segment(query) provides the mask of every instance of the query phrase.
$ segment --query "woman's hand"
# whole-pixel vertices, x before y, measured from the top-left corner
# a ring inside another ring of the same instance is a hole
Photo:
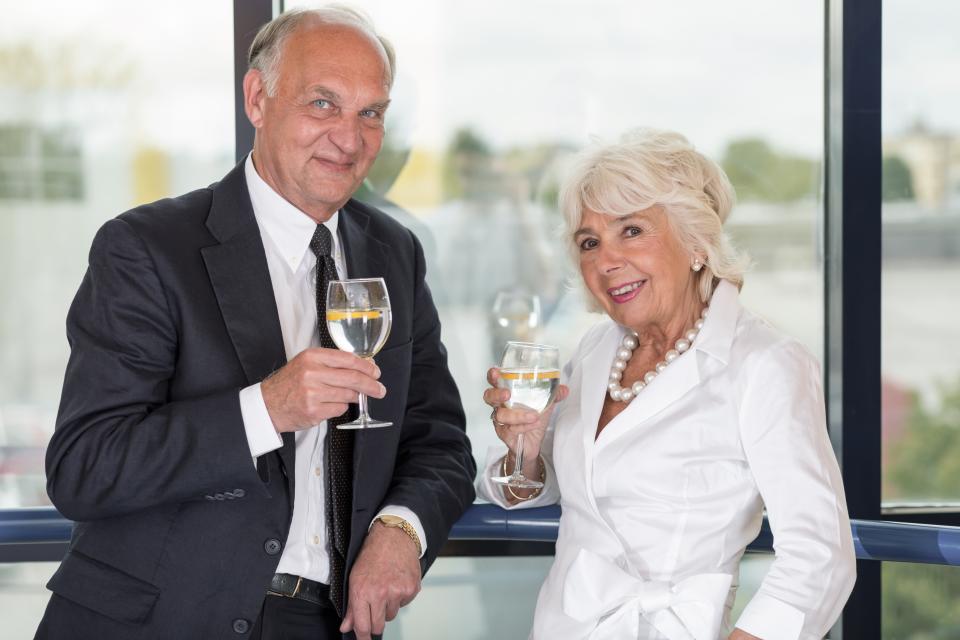
[[[497,435],[507,446],[511,452],[515,453],[517,435],[522,432],[524,436],[524,450],[523,455],[524,463],[523,474],[535,479],[539,474],[537,457],[540,453],[542,442],[552,413],[556,403],[565,399],[569,394],[569,388],[564,385],[559,385],[554,402],[541,413],[527,408],[509,408],[503,405],[510,399],[510,390],[496,387],[500,372],[498,368],[488,369],[487,379],[491,387],[484,391],[484,401],[493,408],[491,416]]]

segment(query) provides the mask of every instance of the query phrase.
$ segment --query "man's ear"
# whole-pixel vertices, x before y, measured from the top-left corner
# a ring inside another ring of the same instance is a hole
[[[243,80],[244,102],[244,108],[248,119],[256,129],[260,128],[264,114],[264,103],[267,97],[267,89],[263,78],[263,74],[257,69],[251,69],[246,72]]]

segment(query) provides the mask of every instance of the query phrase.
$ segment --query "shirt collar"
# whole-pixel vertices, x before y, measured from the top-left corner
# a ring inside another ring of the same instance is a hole
[[[247,156],[244,169],[247,185],[255,217],[262,231],[266,233],[279,252],[284,261],[295,273],[306,255],[317,224],[313,219],[286,200],[261,178],[253,164],[252,153]],[[339,240],[337,235],[339,211],[336,211],[324,224],[331,233],[333,240],[333,256],[337,256],[339,252]]]
[[[699,351],[705,352],[727,364],[732,343],[735,336],[736,325],[740,310],[739,293],[737,286],[726,280],[721,280],[715,288],[710,302],[708,314],[705,319],[703,326],[693,346]]]

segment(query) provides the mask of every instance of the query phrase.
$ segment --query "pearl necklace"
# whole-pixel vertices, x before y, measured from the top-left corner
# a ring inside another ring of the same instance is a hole
[[[673,348],[666,353],[663,360],[657,363],[654,369],[646,373],[630,387],[624,388],[619,385],[628,362],[632,356],[633,351],[639,344],[636,332],[630,331],[623,339],[614,359],[609,376],[608,390],[610,398],[615,401],[629,402],[660,373],[670,364],[690,348],[702,328],[708,311],[708,306],[701,311],[701,316],[694,324],[693,328],[685,332],[684,336],[677,340]]]

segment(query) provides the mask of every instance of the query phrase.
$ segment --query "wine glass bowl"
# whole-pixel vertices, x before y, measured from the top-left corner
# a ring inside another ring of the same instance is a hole
[[[510,397],[505,404],[508,408],[527,408],[542,414],[555,399],[560,379],[558,348],[548,345],[520,342],[508,342],[503,353],[497,387],[510,390]],[[517,439],[514,470],[510,475],[493,477],[493,482],[515,488],[536,489],[543,487],[543,482],[527,478],[522,474],[523,456],[523,433],[519,433]]]
[[[388,294],[383,277],[329,281],[326,304],[326,323],[329,334],[339,349],[365,359],[372,359],[380,350],[388,338],[392,322],[392,313]],[[391,422],[378,421],[370,417],[367,408],[367,396],[361,393],[358,398],[359,416],[355,421],[338,425],[338,429],[360,429],[392,426]]]

